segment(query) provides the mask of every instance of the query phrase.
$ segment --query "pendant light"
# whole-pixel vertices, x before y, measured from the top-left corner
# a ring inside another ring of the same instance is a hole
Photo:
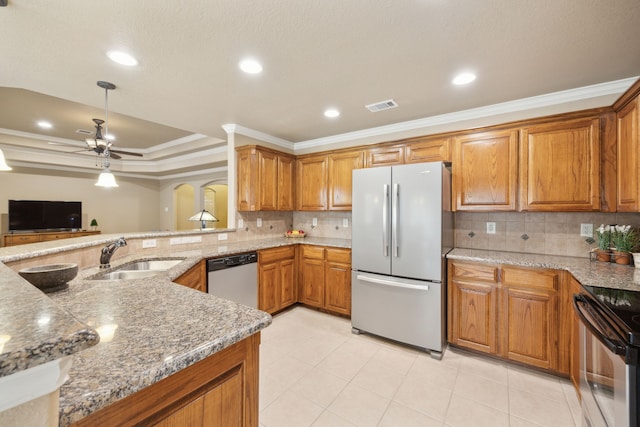
[[[102,163],[103,169],[99,176],[96,186],[108,188],[118,187],[115,177],[109,168],[110,163],[109,162],[110,153],[108,141],[104,141],[106,147],[103,153],[103,159]],[[114,84],[104,81],[98,81],[97,85],[105,90],[105,136],[108,135],[108,91],[117,88]],[[102,135],[98,135],[97,131],[95,142],[97,145],[99,140],[102,142]]]
[[[13,169],[11,167],[7,165],[3,151],[0,148],[0,171],[9,171]]]

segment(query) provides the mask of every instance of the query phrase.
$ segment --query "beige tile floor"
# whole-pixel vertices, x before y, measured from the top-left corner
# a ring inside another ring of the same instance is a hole
[[[317,427],[363,426],[398,427],[424,426],[455,427],[490,427],[579,426],[579,404],[572,386],[568,381],[527,369],[449,348],[441,361],[434,360],[426,353],[367,335],[352,335],[350,321],[298,306],[274,317],[273,324],[263,331],[260,358],[260,427],[312,426]]]

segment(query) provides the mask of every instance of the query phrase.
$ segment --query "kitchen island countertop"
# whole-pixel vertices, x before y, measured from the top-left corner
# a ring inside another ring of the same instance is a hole
[[[302,243],[306,244],[349,248],[349,239],[312,238],[296,239],[274,237],[266,239],[239,241],[187,250],[180,248],[148,251],[124,256],[112,262],[113,268],[133,260],[169,257],[182,258],[183,262],[155,276],[131,280],[91,280],[99,271],[97,267],[82,269],[66,290],[46,295],[30,285],[5,265],[0,264],[0,294],[5,312],[0,322],[0,335],[8,328],[14,328],[11,344],[0,350],[0,361],[14,360],[13,364],[0,364],[0,374],[7,375],[73,353],[69,381],[60,389],[60,425],[65,426],[146,387],[259,331],[270,324],[271,318],[267,313],[178,285],[171,282],[203,259],[256,250]],[[101,245],[115,236],[102,236],[76,239],[63,245],[37,244],[20,252],[16,247],[0,249],[0,261],[9,262],[60,252],[60,246],[67,250]],[[47,327],[49,335],[42,335],[43,326],[37,322],[45,311],[55,313]],[[51,342],[58,343],[52,349]],[[19,296],[22,303],[16,304]]]

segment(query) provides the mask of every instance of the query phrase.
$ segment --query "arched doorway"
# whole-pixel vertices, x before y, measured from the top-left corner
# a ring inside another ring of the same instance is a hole
[[[189,218],[196,212],[195,207],[195,194],[194,187],[189,184],[181,184],[174,189],[174,198],[175,226],[175,230],[188,230],[196,228],[199,228],[199,224],[195,224],[193,221],[189,221]]]
[[[228,220],[227,221],[228,215],[228,185],[224,184],[208,184],[203,187],[203,201],[204,209],[206,210],[216,217],[219,221],[210,224],[211,228],[227,228]]]

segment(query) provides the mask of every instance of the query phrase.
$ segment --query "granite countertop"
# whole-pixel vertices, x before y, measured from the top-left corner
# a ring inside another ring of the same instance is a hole
[[[628,266],[612,263],[591,261],[587,258],[519,253],[457,248],[452,251],[446,256],[451,259],[465,260],[479,262],[507,264],[520,266],[568,270],[582,285],[589,286],[625,290],[640,291],[640,269]]]
[[[145,250],[143,254],[130,254],[112,262],[112,269],[134,260],[171,257],[184,259],[181,263],[155,276],[133,280],[91,280],[100,270],[96,267],[82,269],[66,290],[51,294],[44,294],[30,285],[9,268],[0,263],[0,296],[3,308],[0,318],[0,333],[13,336],[0,350],[0,377],[73,353],[70,380],[60,389],[60,425],[65,426],[162,379],[259,331],[270,324],[271,316],[261,311],[178,285],[171,282],[203,259],[300,243],[335,247],[350,248],[350,240],[308,237],[301,239],[274,237],[265,239],[234,242],[194,249]],[[60,245],[66,250],[102,245],[113,240],[113,236],[89,236],[59,245],[45,244],[28,245],[35,249],[25,254],[25,248],[13,247],[0,250],[0,261],[6,262],[61,252]],[[50,319],[44,327],[41,319],[46,311]]]

